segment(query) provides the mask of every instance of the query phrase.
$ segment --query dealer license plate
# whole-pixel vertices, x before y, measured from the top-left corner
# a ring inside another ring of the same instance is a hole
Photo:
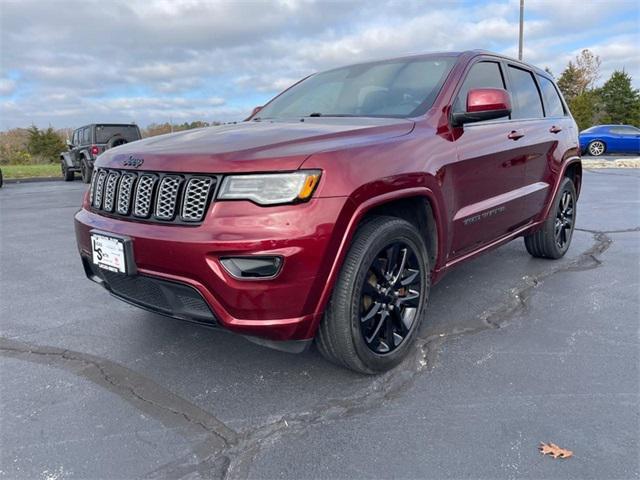
[[[114,272],[123,273],[127,272],[125,244],[123,240],[118,238],[97,234],[91,234],[92,254],[93,263],[99,267]]]

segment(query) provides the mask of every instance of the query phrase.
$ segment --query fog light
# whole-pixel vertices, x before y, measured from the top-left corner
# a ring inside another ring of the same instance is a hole
[[[221,258],[220,261],[229,274],[238,279],[247,279],[270,278],[275,277],[278,273],[283,262],[282,257],[275,256],[257,257],[252,256],[250,257],[231,257]]]

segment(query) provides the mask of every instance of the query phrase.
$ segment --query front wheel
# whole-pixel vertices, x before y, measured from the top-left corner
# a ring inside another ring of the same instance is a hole
[[[524,238],[526,249],[533,257],[556,259],[561,258],[565,254],[569,247],[575,226],[577,196],[574,184],[570,178],[564,178],[561,184],[560,189],[554,203],[551,215],[545,222],[540,230]]]
[[[69,169],[64,160],[62,160],[61,163],[61,168],[62,174],[64,181],[73,181],[74,179],[74,172]]]
[[[604,142],[597,140],[590,142],[587,149],[590,155],[595,156],[599,156],[604,154],[606,149]]]
[[[371,218],[359,228],[346,257],[315,342],[323,356],[334,363],[364,374],[378,373],[391,369],[402,361],[411,348],[423,316],[429,293],[430,272],[428,254],[424,240],[415,226],[404,220],[393,217],[380,216]]]

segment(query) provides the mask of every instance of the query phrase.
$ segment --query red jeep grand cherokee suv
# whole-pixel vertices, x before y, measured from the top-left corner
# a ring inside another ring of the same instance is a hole
[[[286,90],[242,123],[153,137],[108,151],[98,158],[92,182],[75,222],[78,245],[87,276],[124,301],[158,313],[232,330],[266,346],[299,352],[314,339],[323,355],[333,362],[366,374],[384,371],[399,363],[409,350],[425,313],[430,288],[449,268],[522,235],[530,255],[558,259],[568,250],[574,226],[581,174],[577,128],[553,80],[543,70],[488,52],[473,52],[429,54],[354,65],[312,75]]]

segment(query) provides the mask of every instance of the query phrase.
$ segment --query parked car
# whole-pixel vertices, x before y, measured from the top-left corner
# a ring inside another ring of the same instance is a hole
[[[74,181],[75,172],[80,172],[83,183],[90,183],[94,162],[98,155],[108,149],[138,140],[142,137],[138,126],[134,124],[104,124],[92,124],[81,127],[74,131],[71,139],[67,140],[68,151],[60,153],[60,158],[62,175],[65,181]]]
[[[579,136],[580,146],[583,153],[587,153],[593,156],[599,156],[608,153],[623,153],[640,154],[640,129],[629,125],[597,125],[589,128],[580,132]]]
[[[533,257],[556,259],[564,256],[572,239],[582,172],[576,125],[550,74],[528,64],[484,51],[411,56],[344,67],[310,76],[278,95],[244,122],[150,138],[103,153],[97,160],[92,184],[75,219],[77,242],[86,274],[118,298],[151,311],[237,332],[261,344],[288,351],[302,351],[314,338],[321,353],[335,363],[363,373],[382,372],[396,365],[409,353],[422,321],[430,321],[426,308],[431,287],[455,266],[520,236]]]

